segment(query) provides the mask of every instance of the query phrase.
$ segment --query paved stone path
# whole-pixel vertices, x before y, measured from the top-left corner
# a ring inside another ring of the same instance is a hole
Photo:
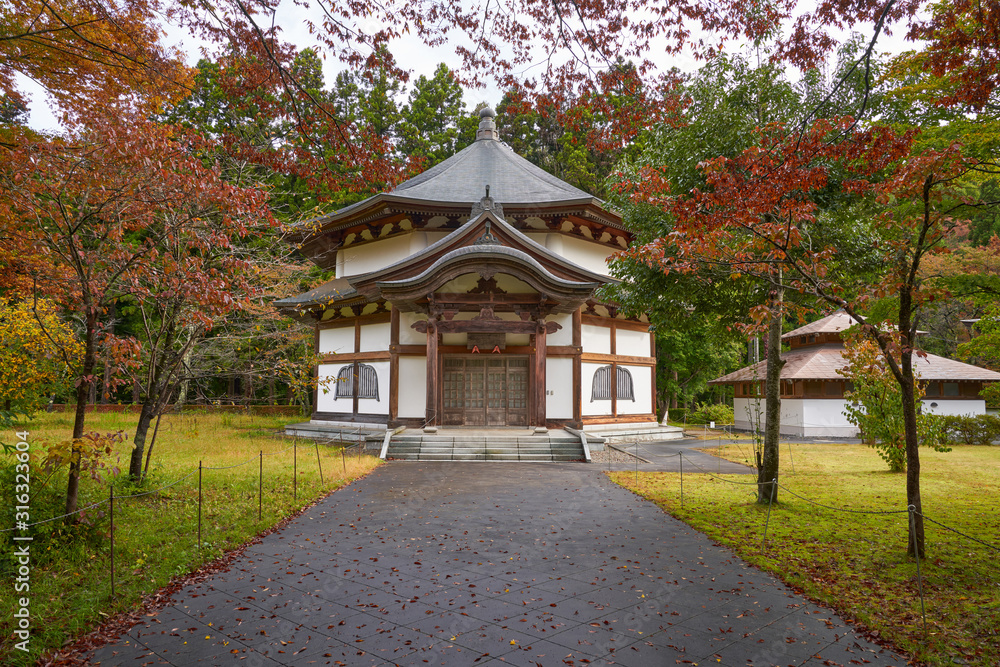
[[[230,570],[182,591],[171,605],[137,626],[115,644],[103,647],[89,658],[103,665],[528,665],[719,665],[733,667],[788,665],[904,665],[906,660],[864,640],[832,612],[807,601],[700,534],[609,481],[596,466],[581,464],[527,464],[394,462],[330,496],[284,529],[249,548]]]
[[[682,464],[679,454],[683,454],[684,471],[693,473],[732,474],[751,474],[755,471],[748,466],[717,457],[706,451],[721,446],[716,440],[703,440],[691,438],[670,441],[630,443],[615,445],[620,449],[638,456],[648,462],[621,462],[597,464],[608,470],[624,471],[637,469],[641,472],[679,472]],[[733,455],[741,451],[747,456],[752,456],[752,446],[744,442],[741,449],[731,444],[727,445],[728,452]]]

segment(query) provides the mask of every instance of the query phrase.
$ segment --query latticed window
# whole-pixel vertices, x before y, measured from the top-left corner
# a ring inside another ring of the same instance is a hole
[[[378,379],[376,371],[370,364],[344,365],[338,372],[334,400],[341,398],[354,398],[355,392],[355,384],[357,384],[357,399],[372,399],[379,400]]]
[[[611,400],[612,396],[611,388],[612,376],[612,365],[607,365],[596,370],[592,385],[592,396],[591,401],[606,400]],[[617,367],[616,379],[617,385],[617,400],[635,400],[633,380],[630,372],[625,368]]]

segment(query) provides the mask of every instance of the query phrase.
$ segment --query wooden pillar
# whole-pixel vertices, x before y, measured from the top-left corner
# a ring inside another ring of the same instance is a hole
[[[546,427],[546,361],[547,357],[546,336],[546,324],[544,319],[538,319],[535,337],[535,358],[534,378],[536,410],[535,408],[536,426],[541,427]]]
[[[582,394],[582,312],[581,308],[572,313],[572,344],[574,348],[572,389],[573,395],[573,418],[576,428],[582,429]]]
[[[426,393],[425,426],[437,426],[437,420],[438,372],[439,367],[438,358],[438,333],[433,314],[428,320],[426,329],[427,339],[427,353],[426,360],[427,364],[426,375]]]
[[[389,391],[389,426],[395,425],[398,418],[399,376],[399,350],[400,328],[400,311],[392,305],[390,320],[390,346]]]

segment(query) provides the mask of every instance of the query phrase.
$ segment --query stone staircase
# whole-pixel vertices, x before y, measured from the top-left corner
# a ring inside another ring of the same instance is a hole
[[[595,425],[586,427],[585,431],[588,436],[595,436],[610,444],[629,444],[637,442],[660,442],[685,438],[684,429],[679,427],[662,425],[655,422],[641,424]]]
[[[585,454],[579,438],[562,430],[541,434],[532,434],[526,431],[508,432],[501,430],[486,431],[455,429],[441,429],[436,433],[430,434],[417,430],[406,430],[391,437],[386,454],[386,459],[426,461],[497,461],[530,462],[585,461]]]
[[[386,429],[385,425],[375,424],[365,424],[319,421],[312,421],[287,425],[284,429],[284,434],[288,436],[313,440],[323,443],[343,443],[349,446],[363,443],[364,448],[377,450],[381,447]]]

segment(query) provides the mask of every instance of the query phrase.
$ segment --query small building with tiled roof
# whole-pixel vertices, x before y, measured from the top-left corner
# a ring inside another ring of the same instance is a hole
[[[851,384],[837,371],[845,367],[843,333],[856,323],[846,312],[836,311],[831,315],[784,334],[781,339],[789,344],[790,350],[781,354],[785,362],[781,374],[781,432],[788,435],[852,437],[858,434],[856,427],[847,421],[844,411],[847,402],[844,397]],[[968,415],[983,414],[986,410],[985,400],[979,396],[984,383],[1000,381],[1000,373],[931,354],[913,357],[914,370],[919,380],[927,384],[923,403],[925,412],[937,414]],[[764,383],[766,372],[766,360],[713,380],[709,384],[734,385],[734,407],[736,428],[752,430],[757,422],[762,429],[764,424]]]
[[[628,318],[594,294],[600,286],[615,282],[608,269],[609,256],[628,247],[631,237],[618,215],[598,199],[553,176],[513,152],[497,135],[492,109],[481,110],[477,140],[459,153],[391,190],[302,225],[296,239],[303,253],[320,267],[335,270],[335,278],[311,290],[276,302],[281,311],[315,324],[319,382],[313,421],[417,427],[452,426],[594,427],[620,424],[656,426],[654,345],[646,318]]]

